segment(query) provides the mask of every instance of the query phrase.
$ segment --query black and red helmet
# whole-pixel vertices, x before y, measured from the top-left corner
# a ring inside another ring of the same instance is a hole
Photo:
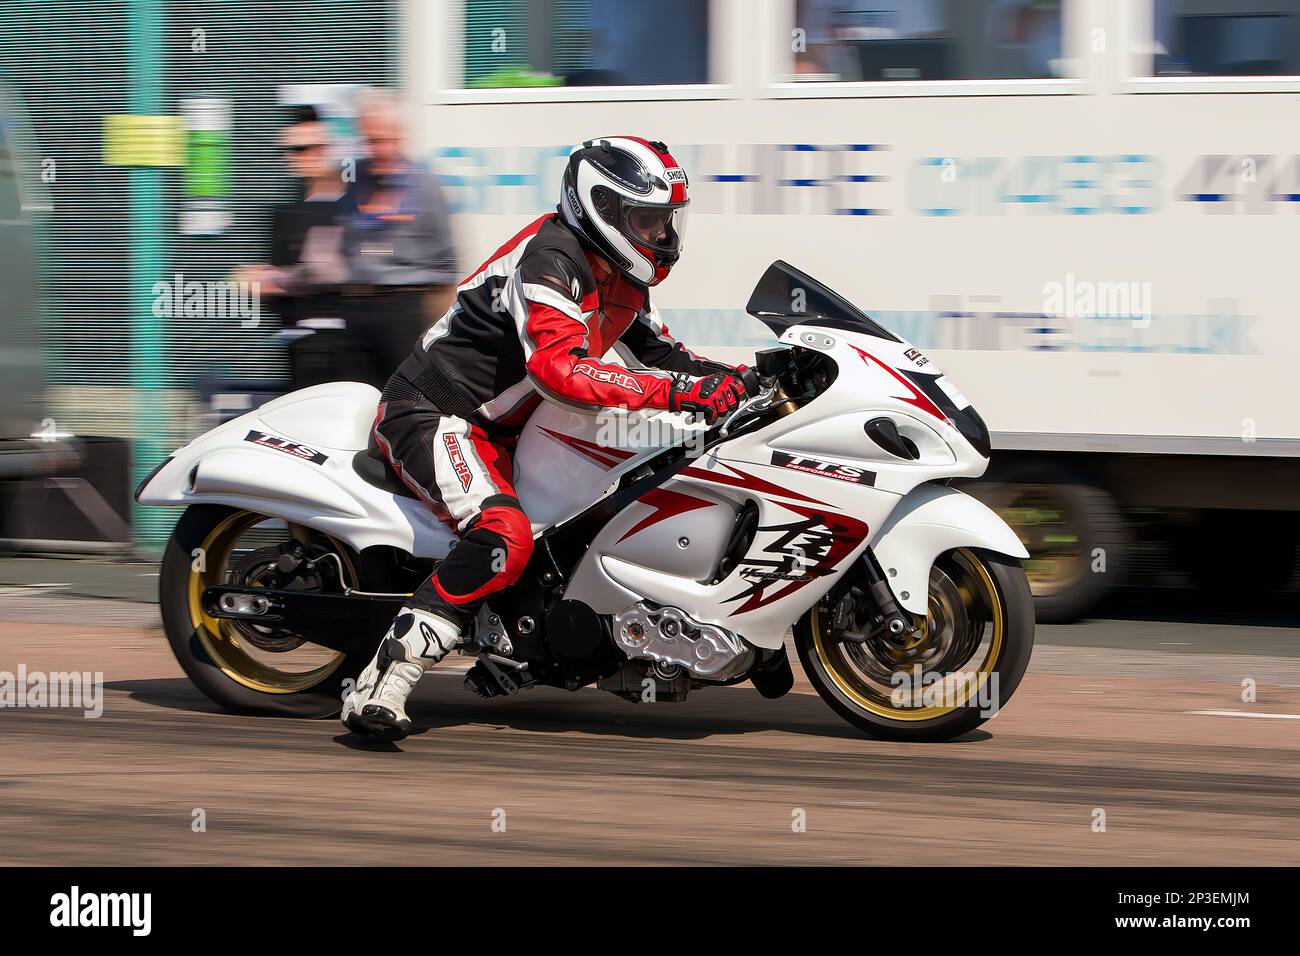
[[[589,140],[573,148],[565,171],[559,208],[564,220],[582,240],[632,280],[646,286],[655,285],[668,275],[681,253],[688,204],[687,177],[663,143],[627,136],[614,136]]]

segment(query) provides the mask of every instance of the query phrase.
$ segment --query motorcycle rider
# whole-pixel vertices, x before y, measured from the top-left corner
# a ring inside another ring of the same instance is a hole
[[[699,358],[671,337],[649,300],[649,288],[664,280],[680,256],[688,203],[688,178],[663,143],[627,136],[589,140],[572,149],[563,177],[559,206],[512,237],[460,285],[450,309],[426,332],[383,390],[371,442],[406,485],[460,536],[452,550],[398,614],[375,655],[345,699],[341,718],[349,729],[396,741],[411,731],[404,704],[422,674],[456,647],[484,599],[519,579],[533,551],[531,525],[514,493],[512,451],[519,431],[542,397],[582,408],[664,409],[702,414],[709,423],[734,408],[746,392],[740,369]],[[617,342],[653,371],[634,371],[600,359]]]

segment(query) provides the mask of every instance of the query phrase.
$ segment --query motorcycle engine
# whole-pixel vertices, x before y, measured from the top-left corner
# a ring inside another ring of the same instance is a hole
[[[627,660],[614,674],[603,677],[598,681],[598,687],[632,702],[680,702],[686,700],[691,684],[691,675],[686,669],[676,664],[651,663]]]
[[[672,607],[656,607],[640,602],[618,613],[613,619],[613,641],[630,659],[651,661],[659,665],[677,665],[696,677],[720,682],[744,673],[753,664],[754,652],[742,639],[716,626],[695,621],[679,609]]]

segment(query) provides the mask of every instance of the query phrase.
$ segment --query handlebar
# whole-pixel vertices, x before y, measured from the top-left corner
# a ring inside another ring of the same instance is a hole
[[[716,425],[718,438],[726,438],[732,426],[742,414],[753,411],[764,411],[771,407],[772,401],[776,393],[778,385],[775,379],[768,380],[766,386],[755,372],[757,389],[752,393],[752,397],[743,401],[723,420]],[[747,374],[753,370],[746,369]]]

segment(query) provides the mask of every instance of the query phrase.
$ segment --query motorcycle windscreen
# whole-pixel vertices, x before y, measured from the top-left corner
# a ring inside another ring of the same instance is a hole
[[[969,400],[943,374],[925,374],[905,369],[900,369],[944,414],[970,444],[986,459],[991,456],[991,437],[986,424]]]
[[[857,332],[900,344],[900,338],[873,320],[846,299],[810,276],[780,259],[770,265],[757,284],[746,306],[746,311],[761,321],[778,336],[794,325],[809,325]]]

